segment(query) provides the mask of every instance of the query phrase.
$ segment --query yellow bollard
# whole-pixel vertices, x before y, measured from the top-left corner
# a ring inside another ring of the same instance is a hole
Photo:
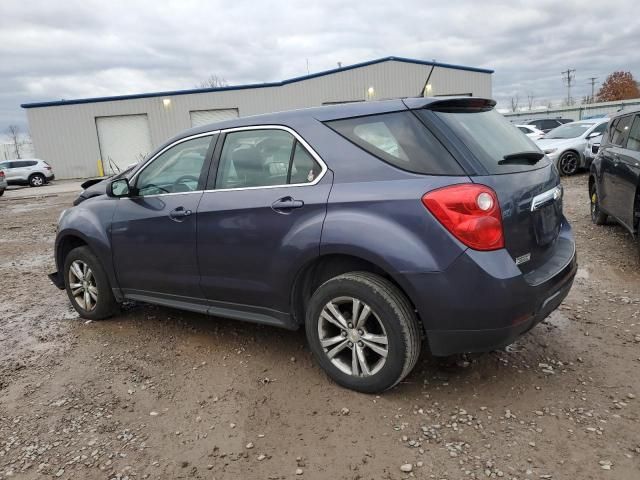
[[[99,177],[103,177],[104,175],[104,169],[103,164],[101,159],[98,159],[97,163],[98,169],[98,175]]]

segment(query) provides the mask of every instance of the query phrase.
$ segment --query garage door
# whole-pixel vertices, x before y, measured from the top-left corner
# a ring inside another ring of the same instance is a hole
[[[239,116],[238,109],[214,109],[210,110],[205,110],[191,111],[190,114],[192,127],[200,126],[222,121],[236,118]]]
[[[152,150],[151,140],[148,119],[146,114],[133,115],[102,117],[97,117],[96,121],[101,157],[104,166],[105,174],[117,173],[133,163],[138,162],[147,156]]]

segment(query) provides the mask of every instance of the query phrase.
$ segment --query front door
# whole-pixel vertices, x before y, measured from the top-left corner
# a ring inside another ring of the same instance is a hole
[[[230,308],[260,315],[259,320],[268,323],[279,323],[273,318],[286,318],[290,303],[290,283],[296,269],[319,255],[320,235],[326,212],[326,205],[332,182],[332,175],[320,159],[302,139],[284,127],[259,127],[227,133],[223,141],[215,181],[204,194],[198,210],[198,250],[202,288],[214,309]]]
[[[635,225],[634,210],[636,202],[637,188],[640,178],[640,115],[636,115],[633,120],[626,139],[625,148],[620,148],[618,154],[618,161],[617,172],[620,190],[621,203],[620,206],[620,220],[631,229]]]
[[[132,197],[119,198],[112,225],[113,260],[120,287],[127,298],[142,299],[149,297],[174,302],[205,303],[200,289],[196,250],[196,233],[197,211],[206,178],[214,135],[204,135],[182,141],[164,150],[146,165],[132,180]]]

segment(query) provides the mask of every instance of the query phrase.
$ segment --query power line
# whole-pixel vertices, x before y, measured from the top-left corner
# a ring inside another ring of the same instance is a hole
[[[571,93],[571,89],[572,83],[575,78],[575,74],[576,70],[574,69],[568,69],[568,70],[561,72],[563,79],[567,86],[567,105],[571,105],[572,104]]]

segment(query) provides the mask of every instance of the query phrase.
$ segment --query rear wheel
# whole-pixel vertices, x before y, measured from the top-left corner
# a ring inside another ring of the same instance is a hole
[[[591,185],[589,193],[590,193],[590,200],[591,218],[593,223],[597,225],[602,225],[606,223],[607,219],[607,215],[600,210],[599,200],[595,183]]]
[[[66,291],[73,306],[81,317],[93,320],[98,320],[106,318],[117,312],[118,306],[113,295],[108,279],[100,262],[87,246],[74,248],[67,256],[64,263],[64,278]]]
[[[577,171],[579,167],[579,157],[574,151],[570,151],[565,153],[560,157],[559,162],[559,169],[562,174],[567,176],[574,175]]]
[[[418,320],[409,301],[395,285],[380,276],[365,272],[352,272],[335,277],[326,282],[315,291],[308,305],[305,324],[307,337],[311,350],[321,366],[332,379],[344,387],[367,393],[381,392],[395,386],[413,369],[420,353],[421,341]]]
[[[45,177],[41,174],[35,174],[29,177],[29,185],[32,187],[39,187],[44,185],[46,181]]]

